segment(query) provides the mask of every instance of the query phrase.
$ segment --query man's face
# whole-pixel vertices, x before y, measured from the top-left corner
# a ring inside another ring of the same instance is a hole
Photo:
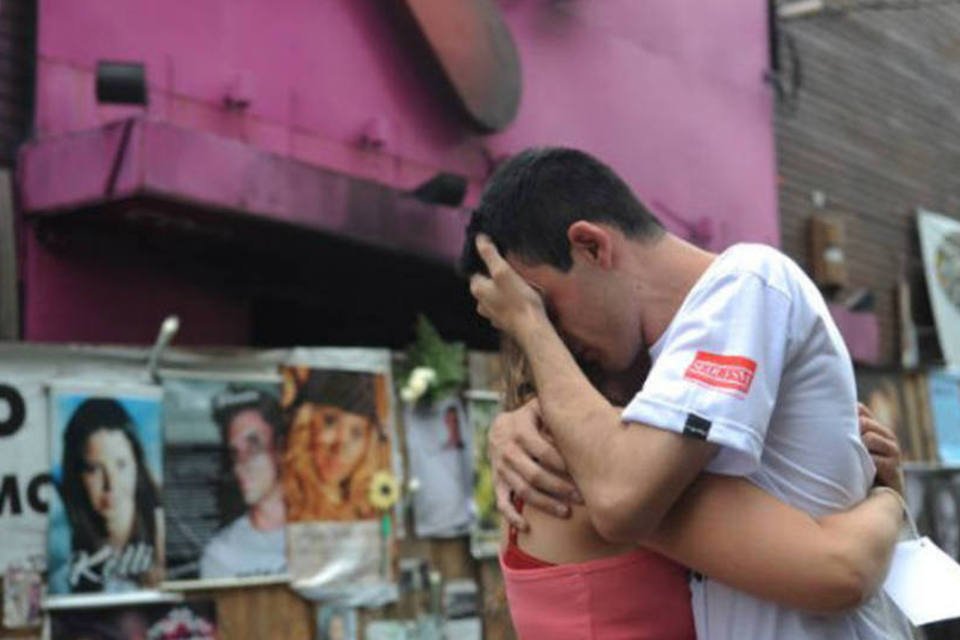
[[[268,495],[278,482],[278,464],[272,428],[263,418],[257,410],[251,408],[240,411],[231,420],[228,431],[228,448],[233,467],[233,471],[245,503],[252,506]]]
[[[611,272],[601,272],[576,262],[570,271],[563,272],[549,265],[530,266],[510,254],[506,260],[522,278],[542,296],[548,314],[559,335],[581,365],[598,366],[609,373],[626,370],[635,360],[642,347],[637,318],[633,312],[631,302],[617,293],[612,279],[619,277]]]

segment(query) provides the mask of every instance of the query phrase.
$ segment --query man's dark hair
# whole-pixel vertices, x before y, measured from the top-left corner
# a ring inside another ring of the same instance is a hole
[[[572,266],[571,248],[567,235],[570,225],[579,220],[612,225],[631,238],[660,238],[664,232],[664,226],[637,198],[626,183],[603,163],[584,152],[566,148],[533,148],[519,153],[500,166],[488,182],[478,206],[472,214],[461,259],[461,270],[466,275],[487,271],[474,246],[477,233],[489,235],[502,255],[511,252],[534,264],[546,264],[567,272]]]
[[[228,431],[233,418],[242,411],[252,409],[258,412],[263,419],[272,429],[275,447],[281,449],[285,440],[287,427],[277,399],[267,392],[257,389],[231,386],[213,398],[212,405],[212,417],[220,429],[222,438],[226,442],[228,438]]]

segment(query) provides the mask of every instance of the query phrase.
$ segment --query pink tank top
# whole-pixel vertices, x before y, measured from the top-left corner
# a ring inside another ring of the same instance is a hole
[[[517,546],[517,532],[511,526],[507,547],[500,560],[511,617],[518,635],[523,640],[696,640],[686,568],[652,551],[640,549],[621,555],[576,564],[554,565],[529,555]]]
[[[695,640],[695,635],[686,569],[651,551],[639,549],[626,554],[575,564],[519,569],[508,566],[501,555],[501,564],[511,616],[519,638],[523,640]]]

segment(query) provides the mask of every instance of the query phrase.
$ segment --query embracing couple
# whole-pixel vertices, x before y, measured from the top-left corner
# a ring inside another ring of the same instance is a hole
[[[462,261],[480,313],[504,334],[508,350],[508,410],[495,420],[489,440],[500,508],[511,525],[500,558],[516,631],[524,639],[627,638],[791,639],[910,638],[909,625],[879,589],[903,518],[898,448],[893,434],[857,405],[851,360],[818,290],[797,265],[771,247],[743,244],[713,255],[667,232],[612,170],[583,152],[557,148],[528,150],[510,159],[493,175],[471,220]]]

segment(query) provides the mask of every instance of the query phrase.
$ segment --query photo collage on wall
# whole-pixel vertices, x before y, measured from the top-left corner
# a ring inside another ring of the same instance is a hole
[[[488,529],[474,541],[486,540],[486,556],[495,555],[498,535],[492,492],[474,480],[477,463],[489,485],[489,469],[475,445],[486,443],[485,431],[500,405],[497,393],[480,392],[467,401],[457,390],[423,404],[395,405],[392,368],[395,356],[386,350],[329,348],[207,354],[180,351],[151,377],[145,370],[146,352],[93,347],[49,349],[21,346],[0,364],[0,458],[3,462],[4,493],[0,535],[16,543],[1,546],[5,628],[38,628],[45,613],[52,615],[56,638],[94,628],[85,612],[102,612],[102,637],[117,637],[116,628],[152,629],[163,619],[180,616],[172,606],[153,604],[184,591],[282,582],[307,599],[342,608],[347,632],[354,607],[375,607],[398,599],[395,569],[398,537],[405,535],[404,509],[411,506],[418,538],[464,536],[473,532],[477,504],[485,505],[480,524]],[[399,501],[402,459],[398,454],[396,417],[404,419],[408,461],[419,486],[406,503]],[[341,618],[331,609],[328,627],[336,638]]]

